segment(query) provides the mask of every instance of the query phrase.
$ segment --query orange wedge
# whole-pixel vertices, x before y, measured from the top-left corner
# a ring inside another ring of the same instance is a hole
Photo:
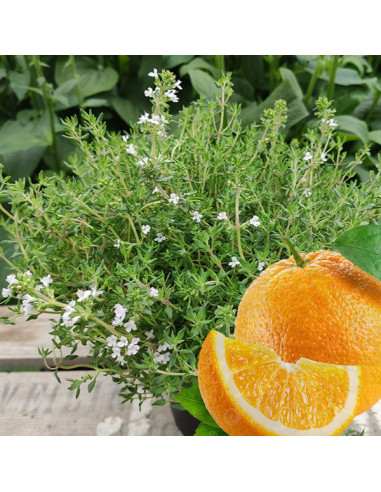
[[[200,353],[198,368],[199,387],[207,409],[221,428],[230,435],[280,435],[293,436],[338,435],[351,423],[360,405],[361,368],[356,366],[343,366],[316,362],[303,358],[294,363],[284,363],[272,349],[227,338],[215,331],[211,331],[207,337]]]

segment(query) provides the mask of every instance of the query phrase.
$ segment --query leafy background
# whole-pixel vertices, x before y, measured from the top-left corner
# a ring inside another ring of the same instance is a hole
[[[39,171],[43,169],[49,172],[68,172],[65,163],[69,154],[76,151],[74,143],[64,137],[61,119],[75,114],[81,117],[80,108],[90,109],[96,114],[102,113],[110,131],[126,130],[150,106],[143,90],[153,83],[148,73],[154,67],[172,69],[183,82],[180,102],[173,106],[178,109],[199,97],[211,97],[216,87],[216,81],[223,71],[231,72],[235,89],[234,100],[242,105],[242,122],[248,125],[258,120],[264,109],[272,106],[277,99],[285,99],[288,105],[288,122],[285,129],[287,139],[298,138],[306,129],[316,124],[312,110],[314,100],[323,95],[334,101],[343,147],[349,163],[360,147],[370,145],[371,149],[362,164],[356,167],[357,176],[364,181],[369,179],[369,171],[380,158],[381,138],[381,56],[278,56],[200,55],[131,56],[127,55],[109,56],[14,56],[1,55],[0,60],[0,162],[12,180],[25,177],[37,180]],[[5,263],[0,264],[0,287],[6,274]],[[0,240],[5,238],[5,232],[0,228]],[[7,197],[3,195],[0,200],[6,206]]]

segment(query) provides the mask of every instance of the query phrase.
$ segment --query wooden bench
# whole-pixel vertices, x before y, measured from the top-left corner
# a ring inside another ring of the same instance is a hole
[[[137,404],[121,404],[121,399],[118,394],[119,389],[109,377],[99,377],[92,393],[82,390],[79,398],[75,400],[75,393],[66,389],[69,385],[65,378],[79,376],[81,371],[60,371],[61,385],[50,371],[44,370],[44,364],[38,352],[39,347],[51,347],[50,324],[51,315],[43,315],[38,320],[27,322],[22,318],[17,319],[16,325],[0,325],[0,435],[145,435],[181,435],[174,422],[169,406],[160,407],[151,405],[149,401],[144,403],[141,412]],[[364,429],[366,435],[381,435],[381,401],[367,412],[356,418],[349,428],[358,432]],[[85,346],[78,350],[79,360],[85,361],[87,352]],[[10,314],[7,308],[3,305],[0,309],[0,317]]]
[[[50,348],[51,315],[43,315],[38,320],[26,322],[24,318],[18,318],[15,325],[0,325],[0,435],[83,435],[181,435],[174,422],[169,406],[159,407],[145,401],[141,412],[136,404],[121,404],[118,386],[113,383],[110,377],[100,376],[93,391],[90,395],[85,388],[76,400],[75,394],[67,389],[70,384],[65,378],[79,376],[81,371],[59,371],[60,385],[52,372],[44,369],[43,361],[38,352],[39,347]],[[86,347],[81,347],[78,352],[82,361],[86,360]],[[0,306],[0,317],[10,314],[6,306]]]

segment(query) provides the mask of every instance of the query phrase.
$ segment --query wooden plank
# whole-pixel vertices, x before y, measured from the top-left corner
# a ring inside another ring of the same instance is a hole
[[[47,314],[43,314],[36,320],[26,321],[26,317],[20,317],[15,320],[16,325],[7,325],[0,322],[0,368],[28,367],[44,367],[43,359],[38,352],[38,347],[51,348],[52,346],[51,335],[48,334],[52,329],[50,320],[58,317]],[[75,363],[80,363],[87,362],[88,349],[80,344],[77,351],[78,357]],[[0,306],[0,316],[11,316],[14,314],[5,306]],[[70,351],[64,348],[63,355],[67,355]],[[48,357],[48,362],[52,364],[52,359]]]
[[[118,393],[120,388],[108,377],[99,377],[93,392],[89,394],[85,387],[81,392],[79,398],[75,400],[75,394],[67,389],[69,383],[63,378],[70,377],[78,377],[84,373],[76,370],[69,373],[60,374],[62,384],[59,384],[51,372],[7,373],[0,374],[0,435],[7,436],[23,435],[44,436],[48,435],[61,436],[71,436],[104,435],[110,425],[106,419],[112,418],[120,422],[112,434],[117,435],[181,435],[174,422],[169,406],[161,407],[151,406],[150,402],[146,403],[146,409],[141,415],[136,405],[126,404],[121,404],[121,398]]]

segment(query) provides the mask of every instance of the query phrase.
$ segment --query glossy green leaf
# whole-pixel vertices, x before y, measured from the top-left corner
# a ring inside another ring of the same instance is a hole
[[[206,408],[204,403],[198,386],[198,382],[197,378],[194,378],[194,383],[191,388],[187,388],[178,393],[174,396],[177,401],[192,415],[197,419],[211,427],[218,427],[214,420],[211,416]]]
[[[210,426],[204,423],[200,423],[196,430],[194,436],[228,436],[228,434],[218,427],[218,428]]]
[[[351,262],[364,271],[381,281],[381,225],[364,225],[349,230],[339,236],[334,243],[334,249],[340,253]]]

